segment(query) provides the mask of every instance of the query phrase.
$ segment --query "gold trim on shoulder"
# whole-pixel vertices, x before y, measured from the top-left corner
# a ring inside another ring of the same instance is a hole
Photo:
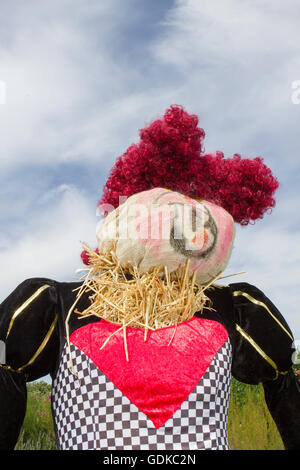
[[[246,297],[249,301],[257,305],[261,306],[267,310],[267,311],[272,317],[280,326],[291,339],[293,342],[294,340],[294,339],[292,335],[289,332],[276,317],[271,311],[266,304],[262,302],[257,300],[247,293],[242,291],[234,291],[233,294],[233,296],[242,296]]]
[[[6,336],[6,340],[13,326],[15,319],[29,306],[31,302],[37,298],[44,290],[50,287],[50,285],[46,284],[37,289],[14,313],[10,321],[10,322]]]
[[[276,377],[272,380],[277,380],[279,374],[284,375],[288,373],[288,371],[282,372],[279,371],[277,365],[260,347],[237,323],[236,326],[236,330],[247,340],[262,357],[273,367],[276,373]]]

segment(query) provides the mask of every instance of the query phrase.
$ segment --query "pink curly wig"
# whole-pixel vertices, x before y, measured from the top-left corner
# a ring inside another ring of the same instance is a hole
[[[202,153],[202,143],[205,135],[204,130],[198,127],[198,117],[187,113],[182,106],[172,105],[165,113],[161,119],[157,119],[144,129],[140,130],[140,142],[130,146],[124,154],[117,159],[103,190],[103,195],[98,204],[100,213],[105,204],[109,204],[116,208],[119,204],[119,196],[127,196],[156,187],[165,187],[196,199],[202,199],[213,202],[221,206],[229,212],[237,223],[245,226],[250,222],[262,218],[265,212],[275,206],[274,192],[278,187],[278,182],[261,157],[250,159],[242,158],[237,153],[231,158],[224,159],[223,152],[218,152],[214,155]]]

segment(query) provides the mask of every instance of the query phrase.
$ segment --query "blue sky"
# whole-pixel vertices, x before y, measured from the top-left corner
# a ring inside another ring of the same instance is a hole
[[[165,111],[170,104],[182,104],[188,112],[197,114],[206,133],[205,151],[222,150],[227,157],[237,152],[248,158],[262,156],[280,181],[276,207],[271,215],[246,228],[237,227],[235,246],[226,274],[243,271],[247,273],[231,281],[247,281],[261,288],[279,308],[293,330],[296,339],[300,340],[299,292],[300,273],[299,224],[300,201],[299,194],[299,137],[300,105],[292,102],[292,83],[300,79],[299,26],[300,4],[295,0],[259,0],[165,0],[161,1],[121,0],[98,1],[92,0],[28,0],[24,2],[12,0],[1,6],[0,31],[0,80],[6,84],[6,102],[0,105],[0,216],[1,220],[0,247],[1,262],[4,267],[0,285],[0,299],[5,298],[15,286],[25,278],[39,276],[68,281],[74,279],[76,269],[80,267],[81,239],[95,246],[96,205],[109,172],[117,156],[123,153],[130,144],[138,140],[138,129]]]

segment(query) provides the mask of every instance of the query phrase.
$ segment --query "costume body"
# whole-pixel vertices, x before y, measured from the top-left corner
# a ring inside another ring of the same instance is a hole
[[[213,155],[202,153],[204,130],[197,128],[198,118],[185,112],[182,107],[172,106],[165,115],[140,132],[140,144],[131,146],[117,161],[106,184],[98,207],[104,218],[97,228],[97,250],[86,247],[81,259],[88,265],[86,280],[78,283],[65,283],[39,278],[26,280],[0,305],[0,339],[6,344],[6,364],[0,366],[0,449],[14,448],[26,410],[26,382],[51,374],[53,381],[52,408],[59,449],[228,449],[227,418],[231,376],[248,384],[263,383],[266,402],[287,449],[300,449],[300,388],[292,369],[293,336],[283,317],[269,299],[257,288],[244,282],[221,286],[214,285],[227,266],[233,245],[235,222],[245,225],[262,217],[275,203],[273,195],[279,184],[260,157],[250,160],[236,155],[225,160],[220,151]]]
[[[0,368],[0,449],[9,449],[15,446],[26,409],[26,382],[51,374],[53,381],[52,406],[58,446],[62,449],[228,449],[226,424],[231,373],[238,380],[252,384],[263,382],[267,404],[287,449],[300,449],[300,388],[292,369],[292,335],[286,322],[273,304],[256,288],[246,283],[231,284],[227,287],[214,287],[207,292],[214,310],[206,309],[176,327],[170,327],[150,332],[146,342],[141,336],[142,330],[134,328],[126,330],[129,361],[126,362],[122,332],[115,334],[104,348],[100,350],[103,341],[117,326],[94,317],[83,318],[73,314],[70,321],[71,347],[78,379],[69,371],[64,322],[68,311],[74,300],[78,283],[61,283],[46,279],[35,278],[24,281],[0,306],[0,337],[6,344],[6,364]],[[90,303],[86,294],[80,300],[78,308],[83,309]]]
[[[226,423],[230,387],[231,346],[228,340],[219,348],[227,334],[221,325],[205,320],[194,318],[178,326],[172,345],[168,347],[173,328],[161,329],[149,334],[149,338],[144,343],[143,332],[139,329],[128,328],[127,333],[127,342],[131,360],[126,362],[122,333],[108,346],[109,350],[99,353],[101,341],[112,328],[105,320],[76,331],[71,338],[75,369],[78,374],[78,379],[68,372],[68,349],[64,349],[58,373],[54,382],[53,407],[60,449],[161,450],[166,449],[228,449]],[[86,341],[89,335],[95,336],[95,341]],[[215,354],[212,345],[220,349]],[[201,337],[205,331],[205,342]],[[221,329],[221,337],[216,336]]]

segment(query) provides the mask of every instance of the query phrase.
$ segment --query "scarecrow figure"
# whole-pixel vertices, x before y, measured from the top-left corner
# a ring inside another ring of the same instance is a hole
[[[171,106],[165,114],[140,132],[140,143],[131,146],[115,163],[98,206],[104,217],[97,229],[97,250],[86,245],[81,257],[87,265],[78,282],[62,282],[41,278],[28,279],[19,285],[0,306],[0,338],[6,346],[6,362],[0,366],[0,449],[12,449],[16,444],[26,410],[26,383],[50,374],[53,380],[52,410],[59,449],[147,449],[228,449],[227,420],[231,376],[244,383],[263,384],[266,402],[280,433],[286,449],[300,449],[300,389],[292,369],[293,335],[282,315],[260,289],[245,282],[219,284],[233,248],[234,223],[245,225],[260,218],[275,204],[274,193],[279,184],[261,158],[245,159],[238,155],[225,159],[222,153],[205,154],[202,147],[204,132],[198,126],[198,119],[179,106]]]

